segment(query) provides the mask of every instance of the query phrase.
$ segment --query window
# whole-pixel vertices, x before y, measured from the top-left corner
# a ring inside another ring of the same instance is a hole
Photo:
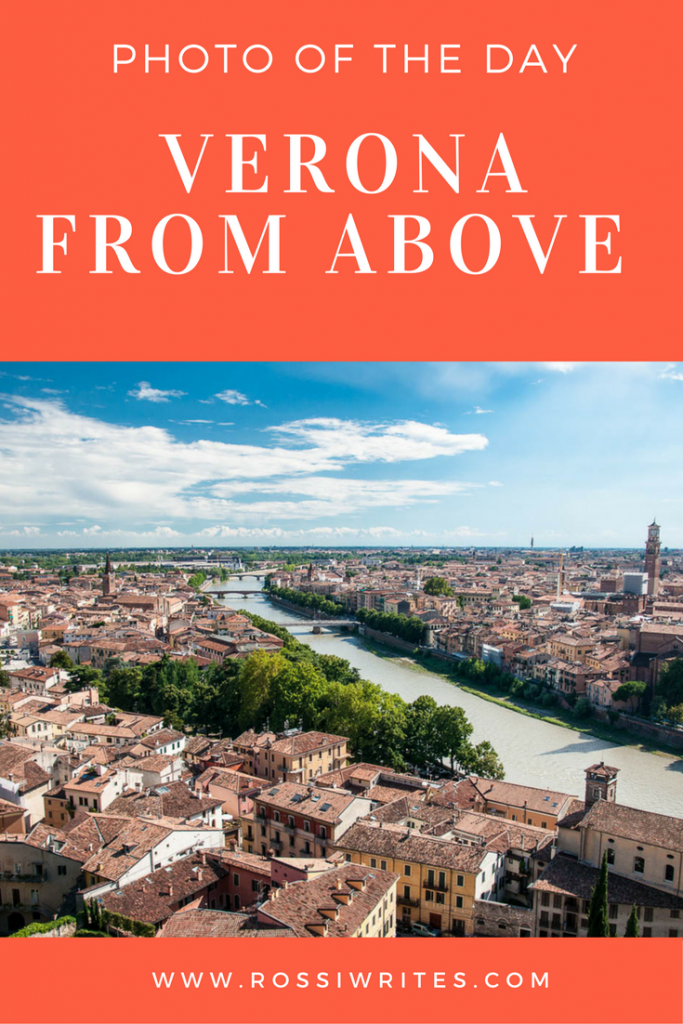
[[[461,909],[463,908],[464,904],[464,900],[462,896],[456,896],[456,908]]]
[[[64,865],[58,865],[57,871],[58,875],[66,876],[67,872],[67,867]]]
[[[644,907],[644,920],[649,922],[653,922],[653,907]]]
[[[266,829],[265,825],[261,825],[261,835],[264,836],[266,835]]]
[[[376,858],[371,858],[370,861],[370,865],[372,868],[376,868],[377,866],[377,862]]]
[[[381,860],[380,863],[380,869],[384,871],[388,870],[387,869],[387,861],[385,860]]]
[[[407,863],[404,867],[404,874],[408,877],[410,877],[412,873],[411,865]]]
[[[427,890],[426,889],[425,895],[425,899],[429,902],[433,902],[434,900],[434,895],[433,891]]]
[[[259,892],[260,888],[260,884],[258,880],[256,879],[252,879],[251,883],[251,887],[253,892]]]
[[[436,897],[436,902],[439,904],[445,904],[445,893],[441,892],[437,892]]]
[[[236,894],[234,896],[234,906],[235,910],[239,910],[241,905],[240,895]]]
[[[553,908],[557,909],[561,909],[562,905],[562,896],[556,893],[553,897]]]
[[[457,886],[462,887],[464,886],[464,876],[459,874],[456,879],[457,885]]]
[[[280,822],[280,814],[278,810],[274,811],[274,819],[276,822]]]
[[[680,910],[678,909],[672,909],[670,912],[670,917],[672,918],[679,919],[680,917]]]
[[[439,872],[438,883],[440,888],[445,889],[446,887],[446,876],[445,872]]]
[[[546,892],[542,892],[541,897],[541,902],[542,906],[546,906],[546,907],[550,905],[550,895]]]
[[[643,937],[651,937],[652,935],[652,928],[650,927],[644,927],[642,933]]]
[[[678,933],[679,934],[677,929],[669,929],[668,934],[669,937],[678,937]]]
[[[411,889],[409,885],[404,885],[403,888],[403,893],[404,899],[410,899],[411,897]]]
[[[640,857],[634,857],[634,865],[633,869],[634,873],[644,873],[645,863],[644,858]]]
[[[674,865],[665,865],[665,881],[670,882],[674,881]]]
[[[352,862],[352,858],[350,853],[346,853],[345,856],[345,862],[349,863]]]
[[[290,815],[288,818],[288,827],[290,828],[294,828],[295,826],[295,822],[294,817]]]
[[[541,827],[543,828],[547,828],[547,823],[546,821],[542,821],[541,823]]]
[[[327,830],[325,826],[321,826],[320,829],[320,836],[323,840],[327,838]]]
[[[615,860],[615,852],[613,848],[608,848],[606,852],[607,858],[607,863],[614,866]]]
[[[311,831],[310,825],[310,821],[308,820],[304,820],[304,831],[309,832]]]
[[[609,904],[609,918],[614,919],[618,918],[618,905],[614,904]]]

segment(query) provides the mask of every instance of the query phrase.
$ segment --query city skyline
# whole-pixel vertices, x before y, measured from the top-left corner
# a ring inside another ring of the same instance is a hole
[[[683,502],[683,487],[667,469],[675,455],[683,371],[673,363],[560,363],[361,364],[185,363],[4,363],[0,372],[0,549],[43,548],[305,546],[527,547],[533,534],[537,547],[641,548],[647,522],[663,522],[662,547],[683,547],[683,533],[670,506]]]

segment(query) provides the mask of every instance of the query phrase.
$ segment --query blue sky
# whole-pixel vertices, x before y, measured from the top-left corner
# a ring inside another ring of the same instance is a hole
[[[682,431],[683,364],[645,363],[0,363],[0,548],[210,545],[527,545],[532,533],[538,546],[640,547],[653,514],[662,524],[662,545],[683,548],[683,478],[679,463]]]

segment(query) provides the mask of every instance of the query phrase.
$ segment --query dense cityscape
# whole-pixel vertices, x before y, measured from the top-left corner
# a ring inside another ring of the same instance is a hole
[[[663,814],[655,791],[640,808],[620,800],[620,767],[601,758],[577,767],[570,791],[524,784],[498,748],[498,737],[474,727],[461,703],[498,711],[502,706],[518,731],[531,719],[592,735],[598,744],[631,745],[680,765],[683,733],[683,552],[661,548],[659,524],[651,522],[641,551],[527,548],[310,548],[4,552],[0,566],[0,935],[185,936],[679,936],[683,903],[683,796],[676,789],[674,814]],[[403,699],[319,642],[327,637],[346,639],[414,671],[413,699]],[[426,682],[438,676],[452,689],[448,701],[434,699]]]

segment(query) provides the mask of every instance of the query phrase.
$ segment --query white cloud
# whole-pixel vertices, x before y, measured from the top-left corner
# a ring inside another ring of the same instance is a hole
[[[161,427],[117,425],[69,411],[61,401],[3,396],[16,418],[0,421],[0,507],[15,523],[46,509],[61,520],[81,517],[90,530],[97,523],[105,534],[110,523],[192,519],[209,523],[224,520],[236,526],[279,517],[290,519],[350,514],[371,508],[408,506],[470,491],[479,485],[450,480],[346,479],[346,469],[368,463],[424,460],[482,450],[489,443],[482,434],[452,434],[445,428],[412,421],[380,424],[334,419],[301,420],[270,430],[271,446],[240,444],[205,439],[183,442]]]
[[[683,381],[683,372],[677,368],[676,363],[666,364],[663,370],[659,375],[661,379],[679,381]]]
[[[247,396],[236,390],[228,389],[214,395],[216,398],[225,403],[231,405],[238,405],[245,406],[251,404]]]
[[[96,535],[102,532],[102,527],[99,525],[94,525],[83,529],[83,535]]]
[[[496,487],[500,487],[504,486],[502,482],[493,480],[495,481],[489,481],[489,486]]]
[[[581,363],[575,362],[563,362],[545,362],[540,364],[546,369],[552,372],[557,372],[563,374],[568,374],[581,365]]]
[[[466,412],[465,415],[483,415],[490,414],[494,411],[490,409],[485,409],[478,406],[474,406],[473,410]]]
[[[154,403],[168,402],[170,398],[178,398],[182,397],[187,393],[177,390],[163,390],[152,387],[149,382],[141,381],[136,386],[136,388],[128,392],[128,396],[140,400],[145,400]]]
[[[214,395],[215,398],[229,405],[237,405],[242,406],[255,405],[265,409],[267,407],[261,400],[250,400],[245,394],[233,389],[226,389]],[[209,400],[204,400],[204,404],[208,404]]]
[[[332,418],[319,418],[296,421],[268,429],[278,437],[298,444],[310,444],[328,452],[331,457],[351,458],[360,462],[392,462],[410,460],[430,459],[436,456],[451,456],[484,449],[488,444],[487,438],[480,434],[452,434],[446,428],[412,421],[393,423],[370,423]]]

